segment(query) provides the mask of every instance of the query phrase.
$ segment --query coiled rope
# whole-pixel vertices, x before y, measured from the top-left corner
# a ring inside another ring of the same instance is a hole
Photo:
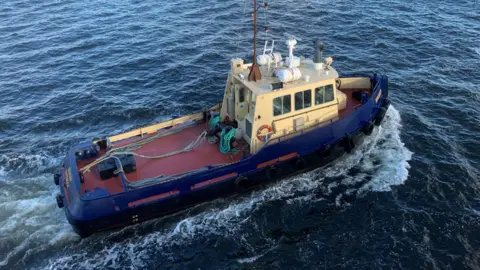
[[[227,128],[223,128],[220,137],[220,149],[221,153],[225,154],[236,153],[238,152],[238,149],[234,148],[232,149],[230,145],[231,138],[232,139],[235,135],[235,129],[233,128],[228,131],[227,132]]]
[[[209,123],[209,127],[211,130],[215,129],[220,121],[220,116],[218,115],[216,116],[212,116],[210,119]]]

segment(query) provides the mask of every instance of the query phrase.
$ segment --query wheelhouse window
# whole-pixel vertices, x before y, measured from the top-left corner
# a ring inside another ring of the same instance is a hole
[[[291,95],[284,95],[286,96],[281,96],[273,99],[273,112],[274,116],[277,116],[288,113],[291,111]]]
[[[333,101],[334,99],[333,85],[326,85],[325,88],[325,103]]]
[[[303,91],[295,93],[295,110],[300,110],[302,109],[311,107],[311,102],[312,98],[311,94],[311,90],[306,90],[304,91]]]
[[[315,105],[319,105],[321,104],[330,102],[334,100],[334,94],[333,89],[334,91],[333,85],[328,85],[320,87],[319,87],[315,89]]]

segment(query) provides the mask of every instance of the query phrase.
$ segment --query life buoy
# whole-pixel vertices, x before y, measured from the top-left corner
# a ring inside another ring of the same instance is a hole
[[[372,134],[374,128],[374,124],[373,121],[369,121],[363,128],[363,133],[368,136]]]
[[[378,110],[376,117],[375,118],[375,125],[379,126],[382,122],[386,113],[386,108],[382,107]]]
[[[271,126],[267,125],[262,125],[257,131],[257,136],[258,140],[260,140],[264,142],[266,142],[270,139],[272,134],[273,134],[273,129]],[[268,130],[268,132],[266,135],[264,131],[264,130]]]

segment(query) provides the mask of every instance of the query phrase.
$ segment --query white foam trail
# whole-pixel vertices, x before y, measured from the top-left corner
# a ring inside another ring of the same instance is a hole
[[[19,153],[21,154],[4,155],[0,155],[0,181],[8,181],[7,177],[9,173],[14,173],[17,175],[33,173],[37,173],[43,170],[57,166],[60,162],[61,159],[51,157],[42,153],[34,154],[29,154]]]
[[[144,236],[128,238],[119,243],[114,243],[93,254],[85,252],[64,255],[49,261],[49,269],[63,268],[98,268],[118,266],[121,258],[129,264],[138,267],[144,267],[150,256],[160,253],[168,258],[175,258],[176,254],[169,252],[172,248],[184,245],[194,238],[217,235],[222,236],[233,236],[245,246],[249,246],[248,241],[238,236],[239,230],[250,221],[251,213],[268,202],[279,200],[285,200],[289,203],[301,203],[326,199],[315,195],[317,190],[324,190],[323,194],[327,195],[343,187],[343,191],[335,195],[335,203],[341,207],[349,204],[341,201],[344,195],[367,192],[368,190],[379,191],[389,191],[392,185],[402,184],[408,177],[408,163],[412,154],[400,140],[400,114],[395,108],[391,106],[381,127],[377,129],[373,135],[352,154],[343,157],[331,166],[278,182],[263,190],[254,191],[245,197],[231,201],[229,205],[222,209],[213,209],[194,216],[185,218],[171,228],[164,231],[157,231]],[[342,177],[341,182],[334,182],[329,184],[325,188],[324,179],[333,177]],[[354,177],[345,174],[357,165],[362,171]],[[239,263],[247,263],[259,258],[254,256],[244,259],[239,259]],[[364,182],[360,189],[351,186]],[[112,236],[122,232],[112,232]],[[368,176],[372,177],[371,181],[366,180]],[[130,227],[123,230],[131,230]]]
[[[11,249],[5,257],[0,259],[0,267],[5,266],[11,262],[22,260],[30,256],[34,256],[37,252],[62,246],[79,238],[74,232],[64,217],[64,213],[57,208],[55,198],[58,187],[54,185],[50,174],[34,178],[19,178],[12,181],[6,181],[2,189],[10,191],[5,193],[6,197],[1,198],[0,203],[0,238],[6,245],[1,247]],[[15,246],[7,246],[13,243],[19,243]]]
[[[259,258],[263,256],[263,254],[261,255],[259,255],[251,257],[240,259],[237,260],[238,262],[243,264],[244,263],[250,263],[255,261]]]
[[[363,161],[362,165],[365,173],[372,176],[372,180],[368,182],[362,187],[362,191],[368,190],[379,191],[390,191],[392,186],[402,184],[408,179],[408,170],[410,167],[408,161],[410,161],[413,153],[406,148],[400,137],[401,123],[401,118],[399,112],[392,106],[386,114],[386,118],[374,135],[373,140],[363,146],[369,150],[364,152]],[[373,161],[379,162],[379,165],[374,165]]]

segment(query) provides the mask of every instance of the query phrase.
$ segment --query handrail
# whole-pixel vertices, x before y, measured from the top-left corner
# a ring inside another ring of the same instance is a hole
[[[137,136],[143,136],[144,134],[148,134],[156,132],[160,129],[165,128],[186,122],[191,120],[196,121],[203,119],[203,112],[198,112],[190,114],[181,117],[168,120],[151,125],[139,128],[119,134],[107,137],[112,143],[118,141],[125,139],[131,138]],[[208,109],[211,110],[218,110],[220,107],[220,103]]]
[[[337,103],[333,103],[329,105],[325,106],[319,106],[326,104],[324,103],[316,105],[313,105],[317,107],[309,108],[311,110],[301,109],[306,111],[296,114],[292,114],[292,115],[277,119],[274,119],[273,122],[281,121],[286,119],[309,113],[313,112],[327,108],[334,106],[338,106],[338,100]],[[288,114],[290,114],[289,112]]]
[[[274,142],[278,143],[279,142],[284,138],[290,136],[292,136],[296,134],[303,134],[304,130],[307,129],[313,129],[320,126],[324,125],[328,123],[330,124],[333,123],[333,119],[329,119],[331,120],[328,120],[314,124],[314,125],[303,128],[300,130],[290,133],[286,134],[270,140],[262,147],[265,147],[269,145]],[[292,126],[288,128],[289,131],[291,127],[293,131],[294,126]]]

